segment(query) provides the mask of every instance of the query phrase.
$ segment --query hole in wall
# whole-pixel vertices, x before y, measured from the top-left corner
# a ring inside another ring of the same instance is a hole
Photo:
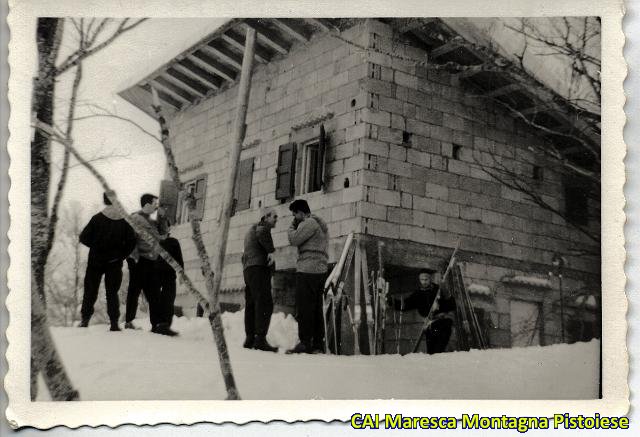
[[[412,134],[411,133],[407,131],[403,131],[402,138],[403,143],[407,144],[411,144],[412,136]]]
[[[344,188],[349,188],[350,184],[349,178],[345,178],[344,181],[343,186],[344,184]]]
[[[460,145],[454,144],[452,150],[452,155],[453,159],[459,160],[460,159],[460,155],[462,150],[462,146]]]
[[[350,104],[352,108],[353,107],[356,105],[356,99],[352,99]]]

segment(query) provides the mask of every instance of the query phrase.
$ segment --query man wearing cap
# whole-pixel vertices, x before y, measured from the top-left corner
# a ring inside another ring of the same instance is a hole
[[[308,204],[304,199],[298,199],[291,203],[289,209],[293,212],[294,219],[288,231],[289,242],[298,249],[298,257],[296,267],[296,318],[298,322],[299,343],[289,353],[310,353],[324,350],[324,333],[322,309],[322,298],[328,263],[328,228],[325,222],[318,216],[312,215]]]
[[[243,269],[243,275],[245,283],[245,313],[244,317],[246,338],[243,346],[247,348],[273,352],[277,352],[277,348],[272,346],[267,342],[266,338],[273,310],[273,302],[271,292],[271,280],[272,270],[275,266],[273,255],[275,251],[271,234],[271,230],[276,226],[278,216],[272,208],[263,208],[260,221],[249,228],[244,240],[244,252],[242,257]]]

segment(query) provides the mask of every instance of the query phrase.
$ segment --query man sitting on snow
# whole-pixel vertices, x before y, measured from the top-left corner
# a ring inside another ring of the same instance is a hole
[[[441,291],[437,304],[437,308],[431,313],[431,321],[425,333],[426,349],[428,354],[433,354],[443,352],[448,344],[451,333],[453,321],[450,314],[451,311],[455,310],[455,302],[449,291],[446,288]],[[418,276],[419,284],[419,288],[408,296],[402,299],[390,298],[395,309],[403,312],[416,309],[422,317],[427,317],[436,298],[439,286],[433,283],[431,273],[426,269],[420,271]]]

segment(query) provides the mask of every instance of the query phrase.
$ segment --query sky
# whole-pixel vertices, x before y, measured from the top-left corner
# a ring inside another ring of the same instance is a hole
[[[217,18],[157,19],[148,20],[124,35],[110,46],[87,60],[83,68],[83,78],[79,91],[78,117],[89,113],[88,103],[97,104],[119,115],[130,119],[159,137],[159,129],[156,121],[117,95],[124,88],[142,78],[219,26],[225,20]],[[111,118],[100,117],[77,121],[74,125],[74,141],[79,152],[86,158],[112,156],[107,159],[98,159],[94,164],[116,191],[125,208],[131,212],[139,208],[139,196],[146,192],[157,194],[165,169],[165,160],[160,144],[129,123]],[[63,209],[69,202],[76,201],[83,205],[83,216],[87,218],[102,208],[102,188],[92,175],[76,162],[70,170],[62,204]],[[61,76],[56,93],[56,122],[64,126],[73,77],[73,70]],[[71,25],[66,24],[60,60],[75,46],[75,31]],[[54,172],[51,186],[54,191],[60,173],[62,150],[61,146],[54,144],[52,159]],[[36,54],[32,52],[34,72],[36,67]],[[35,34],[35,20],[33,26]]]

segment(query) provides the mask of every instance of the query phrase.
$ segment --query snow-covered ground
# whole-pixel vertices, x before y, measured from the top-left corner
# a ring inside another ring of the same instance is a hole
[[[424,354],[368,356],[287,355],[283,351],[297,342],[297,326],[295,320],[280,313],[273,315],[268,341],[281,348],[279,354],[243,349],[243,312],[223,314],[226,338],[237,385],[243,399],[481,399],[592,399],[598,396],[598,368],[599,342],[537,347],[447,353],[430,356]],[[207,319],[189,319],[175,318],[174,327],[181,335],[173,338],[152,334],[148,330],[109,332],[106,325],[93,325],[88,328],[52,328],[53,337],[74,384],[80,391],[82,400],[179,400],[224,399],[225,393],[212,334]],[[148,321],[136,320],[138,326],[148,326]],[[46,390],[42,388],[42,400],[46,400]]]

